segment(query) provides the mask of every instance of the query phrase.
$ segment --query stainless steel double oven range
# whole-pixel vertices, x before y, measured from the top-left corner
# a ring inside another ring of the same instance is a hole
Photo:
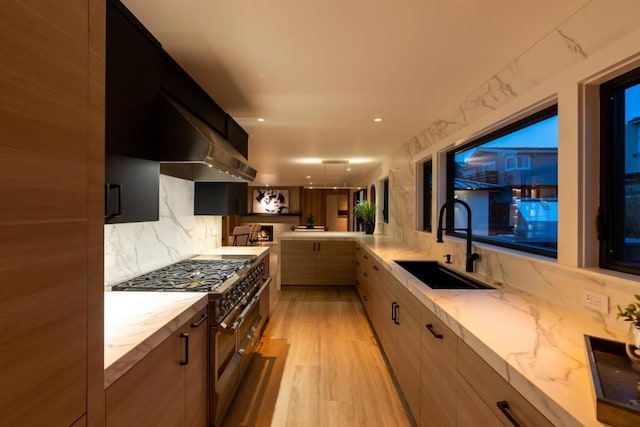
[[[209,425],[217,426],[224,415],[245,372],[269,312],[269,266],[268,255],[262,257],[230,255],[229,256],[205,255],[179,262],[113,286],[112,291],[157,291],[180,292],[207,292],[209,300],[208,316],[210,329],[209,338],[209,402]]]

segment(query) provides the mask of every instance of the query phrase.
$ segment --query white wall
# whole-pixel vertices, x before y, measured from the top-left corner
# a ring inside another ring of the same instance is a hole
[[[160,194],[159,221],[108,225],[104,226],[105,237],[104,241],[105,263],[105,285],[111,285],[137,276],[167,265],[208,251],[221,246],[222,216],[193,216],[194,198],[194,182],[160,174]]]
[[[598,168],[597,85],[640,64],[640,0],[593,0],[580,11],[478,87],[464,99],[459,100],[458,108],[451,111],[442,111],[438,117],[425,117],[426,128],[410,140],[370,175],[368,181],[375,184],[386,175],[390,177],[390,224],[382,230],[377,224],[376,230],[424,250],[426,255],[439,259],[445,253],[452,253],[457,268],[463,269],[465,249],[462,240],[446,238],[444,244],[435,244],[435,233],[416,232],[416,164],[422,159],[433,157],[434,189],[433,218],[437,219],[437,213],[445,198],[444,155],[451,148],[510,123],[533,111],[557,102],[559,113],[559,243],[557,260],[529,255],[479,244],[473,246],[482,258],[476,263],[477,273],[497,285],[507,284],[601,320],[622,329],[627,325],[615,319],[615,305],[631,302],[633,293],[640,293],[640,278],[597,269],[597,241],[595,235],[595,214],[598,202]],[[582,307],[581,302],[583,288],[609,295],[612,309],[607,316]]]

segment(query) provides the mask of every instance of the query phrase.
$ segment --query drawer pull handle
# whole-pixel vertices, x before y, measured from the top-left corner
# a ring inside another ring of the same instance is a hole
[[[439,339],[443,339],[443,335],[435,331],[433,324],[425,324],[426,328],[430,331],[435,338]]]
[[[364,277],[368,277],[368,274],[365,272],[363,272]]]
[[[208,319],[208,315],[206,314],[202,314],[201,319],[198,321],[191,324],[191,328],[196,328],[200,326]]]
[[[394,322],[397,326],[398,325],[400,324],[398,316],[398,311],[397,311],[400,306],[399,305],[399,304],[394,302],[395,306],[394,313]]]
[[[512,424],[515,427],[520,427],[520,425],[514,416],[511,414],[510,407],[507,401],[498,401],[496,404],[499,409]]]
[[[184,347],[184,351],[185,359],[180,361],[180,365],[184,366],[188,364],[189,362],[189,334],[187,333],[181,333],[179,338],[183,338],[185,340],[184,342],[185,346]]]
[[[375,264],[373,267],[374,270],[379,271],[379,269]]]
[[[364,259],[369,259],[367,255],[364,255]]]

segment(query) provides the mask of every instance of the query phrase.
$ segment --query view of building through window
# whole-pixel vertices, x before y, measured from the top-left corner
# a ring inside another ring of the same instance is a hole
[[[474,239],[553,256],[557,249],[558,201],[558,132],[556,107],[491,135],[474,145],[450,154],[449,165],[455,169],[448,182],[450,195],[453,185],[453,196],[468,203],[472,211],[472,228]],[[455,228],[466,226],[466,214],[463,209],[455,208]]]
[[[625,99],[624,158],[624,245],[621,251],[625,262],[640,263],[640,83],[625,90],[624,99]]]

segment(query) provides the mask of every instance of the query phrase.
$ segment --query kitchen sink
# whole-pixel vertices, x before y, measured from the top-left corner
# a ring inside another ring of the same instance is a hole
[[[433,289],[477,289],[490,290],[494,288],[463,275],[446,267],[435,261],[424,261],[420,260],[407,261],[395,260],[394,262],[428,286]]]

